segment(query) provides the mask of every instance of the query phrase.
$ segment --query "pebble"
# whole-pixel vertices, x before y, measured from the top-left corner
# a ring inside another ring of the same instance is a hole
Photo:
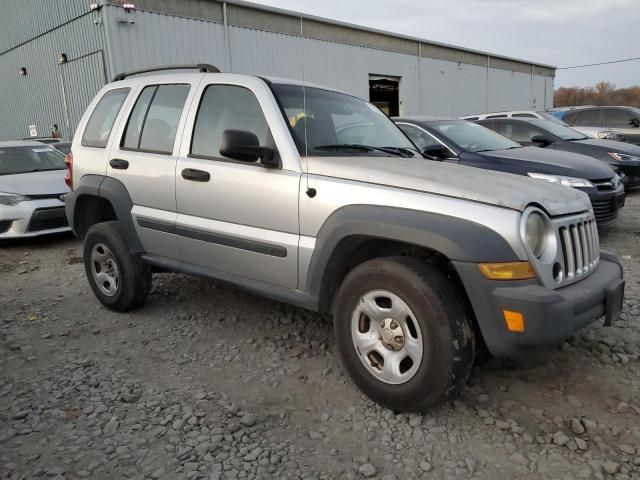
[[[530,462],[528,458],[525,457],[522,453],[516,452],[509,457],[509,461],[514,464],[527,466]]]
[[[358,471],[363,477],[368,478],[375,476],[377,474],[377,470],[375,466],[374,465],[369,463],[365,463],[358,468]]]

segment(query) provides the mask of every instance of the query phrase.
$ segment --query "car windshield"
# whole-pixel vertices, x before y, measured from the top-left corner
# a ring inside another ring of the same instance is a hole
[[[563,121],[559,118],[547,112],[542,111],[538,111],[537,114],[543,119],[548,120],[557,124],[565,126],[570,126],[565,122]]]
[[[527,119],[528,122],[566,141],[575,140],[583,140],[589,138],[583,134],[569,127],[552,122],[540,119]]]
[[[282,108],[301,155],[318,156],[402,156],[407,157],[420,156],[415,147],[411,142],[388,117],[375,106],[354,96],[317,88],[286,84],[271,84],[272,89]]]
[[[40,146],[35,145],[33,146],[22,146],[4,147],[0,146],[0,175],[7,175],[34,172],[53,170],[61,170],[65,169],[64,159],[66,155],[54,149],[44,145]]]
[[[429,125],[447,139],[465,150],[477,152],[517,148],[521,147],[521,145],[489,129],[477,124],[462,120],[450,120],[444,121],[429,122]]]

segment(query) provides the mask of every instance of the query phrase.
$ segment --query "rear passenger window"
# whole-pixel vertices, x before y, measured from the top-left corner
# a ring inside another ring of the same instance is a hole
[[[537,118],[536,115],[527,113],[516,113],[511,115],[513,116],[511,117],[518,118]]]
[[[632,121],[634,117],[628,112],[622,109],[604,109],[604,126],[607,126],[623,128],[625,127],[627,128],[631,127]]]
[[[582,126],[600,126],[600,110],[595,110],[590,110],[577,112],[574,122],[575,125]]]
[[[178,126],[189,90],[189,85],[178,85],[156,85],[145,87],[137,100],[128,122],[121,146],[125,149],[165,154],[172,154]]]
[[[210,85],[205,90],[200,104],[195,123],[191,147],[191,155],[208,158],[221,158],[220,147],[223,134],[225,130],[242,130],[254,133],[262,146],[270,143],[269,128],[259,103],[254,94],[249,90],[243,87],[224,85]]]
[[[82,138],[81,143],[84,146],[102,148],[106,147],[108,140],[116,118],[130,90],[129,88],[120,88],[107,91],[98,102],[91,115],[85,127]]]

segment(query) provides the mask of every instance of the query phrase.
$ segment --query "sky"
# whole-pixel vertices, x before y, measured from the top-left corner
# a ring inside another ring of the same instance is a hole
[[[561,67],[596,63],[627,58],[640,57],[640,0],[368,0],[253,0],[257,3],[426,39]],[[620,88],[640,84],[640,60],[632,62],[581,69],[557,70],[555,87],[592,86],[601,81],[610,81]]]

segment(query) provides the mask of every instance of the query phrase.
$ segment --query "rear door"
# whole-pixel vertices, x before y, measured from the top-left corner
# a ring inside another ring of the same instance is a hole
[[[622,108],[602,108],[603,120],[603,126],[612,130],[625,136],[629,142],[638,144],[640,141],[640,129],[636,126],[640,120],[634,115],[632,111]]]
[[[178,243],[173,232],[176,215],[175,184],[175,171],[180,134],[184,121],[184,111],[194,91],[194,85],[180,77],[179,81],[163,83],[142,84],[135,91],[136,100],[130,105],[124,121],[120,124],[117,137],[110,151],[108,166],[108,175],[122,182],[130,194],[133,205],[132,214],[139,237],[146,252],[175,259],[180,259]],[[201,79],[201,75],[191,78]]]
[[[258,78],[223,74],[209,77],[198,89],[198,96],[190,113],[176,170],[176,192],[178,215],[176,221],[176,231],[185,262],[206,269],[293,289],[297,287],[298,245],[299,241],[298,202],[301,173],[297,154],[294,162],[290,154],[292,143],[282,114],[266,83]],[[244,130],[256,135],[261,146],[273,148],[282,160],[282,168],[268,168],[259,162],[245,162],[225,157],[220,151],[222,137],[225,130]]]

